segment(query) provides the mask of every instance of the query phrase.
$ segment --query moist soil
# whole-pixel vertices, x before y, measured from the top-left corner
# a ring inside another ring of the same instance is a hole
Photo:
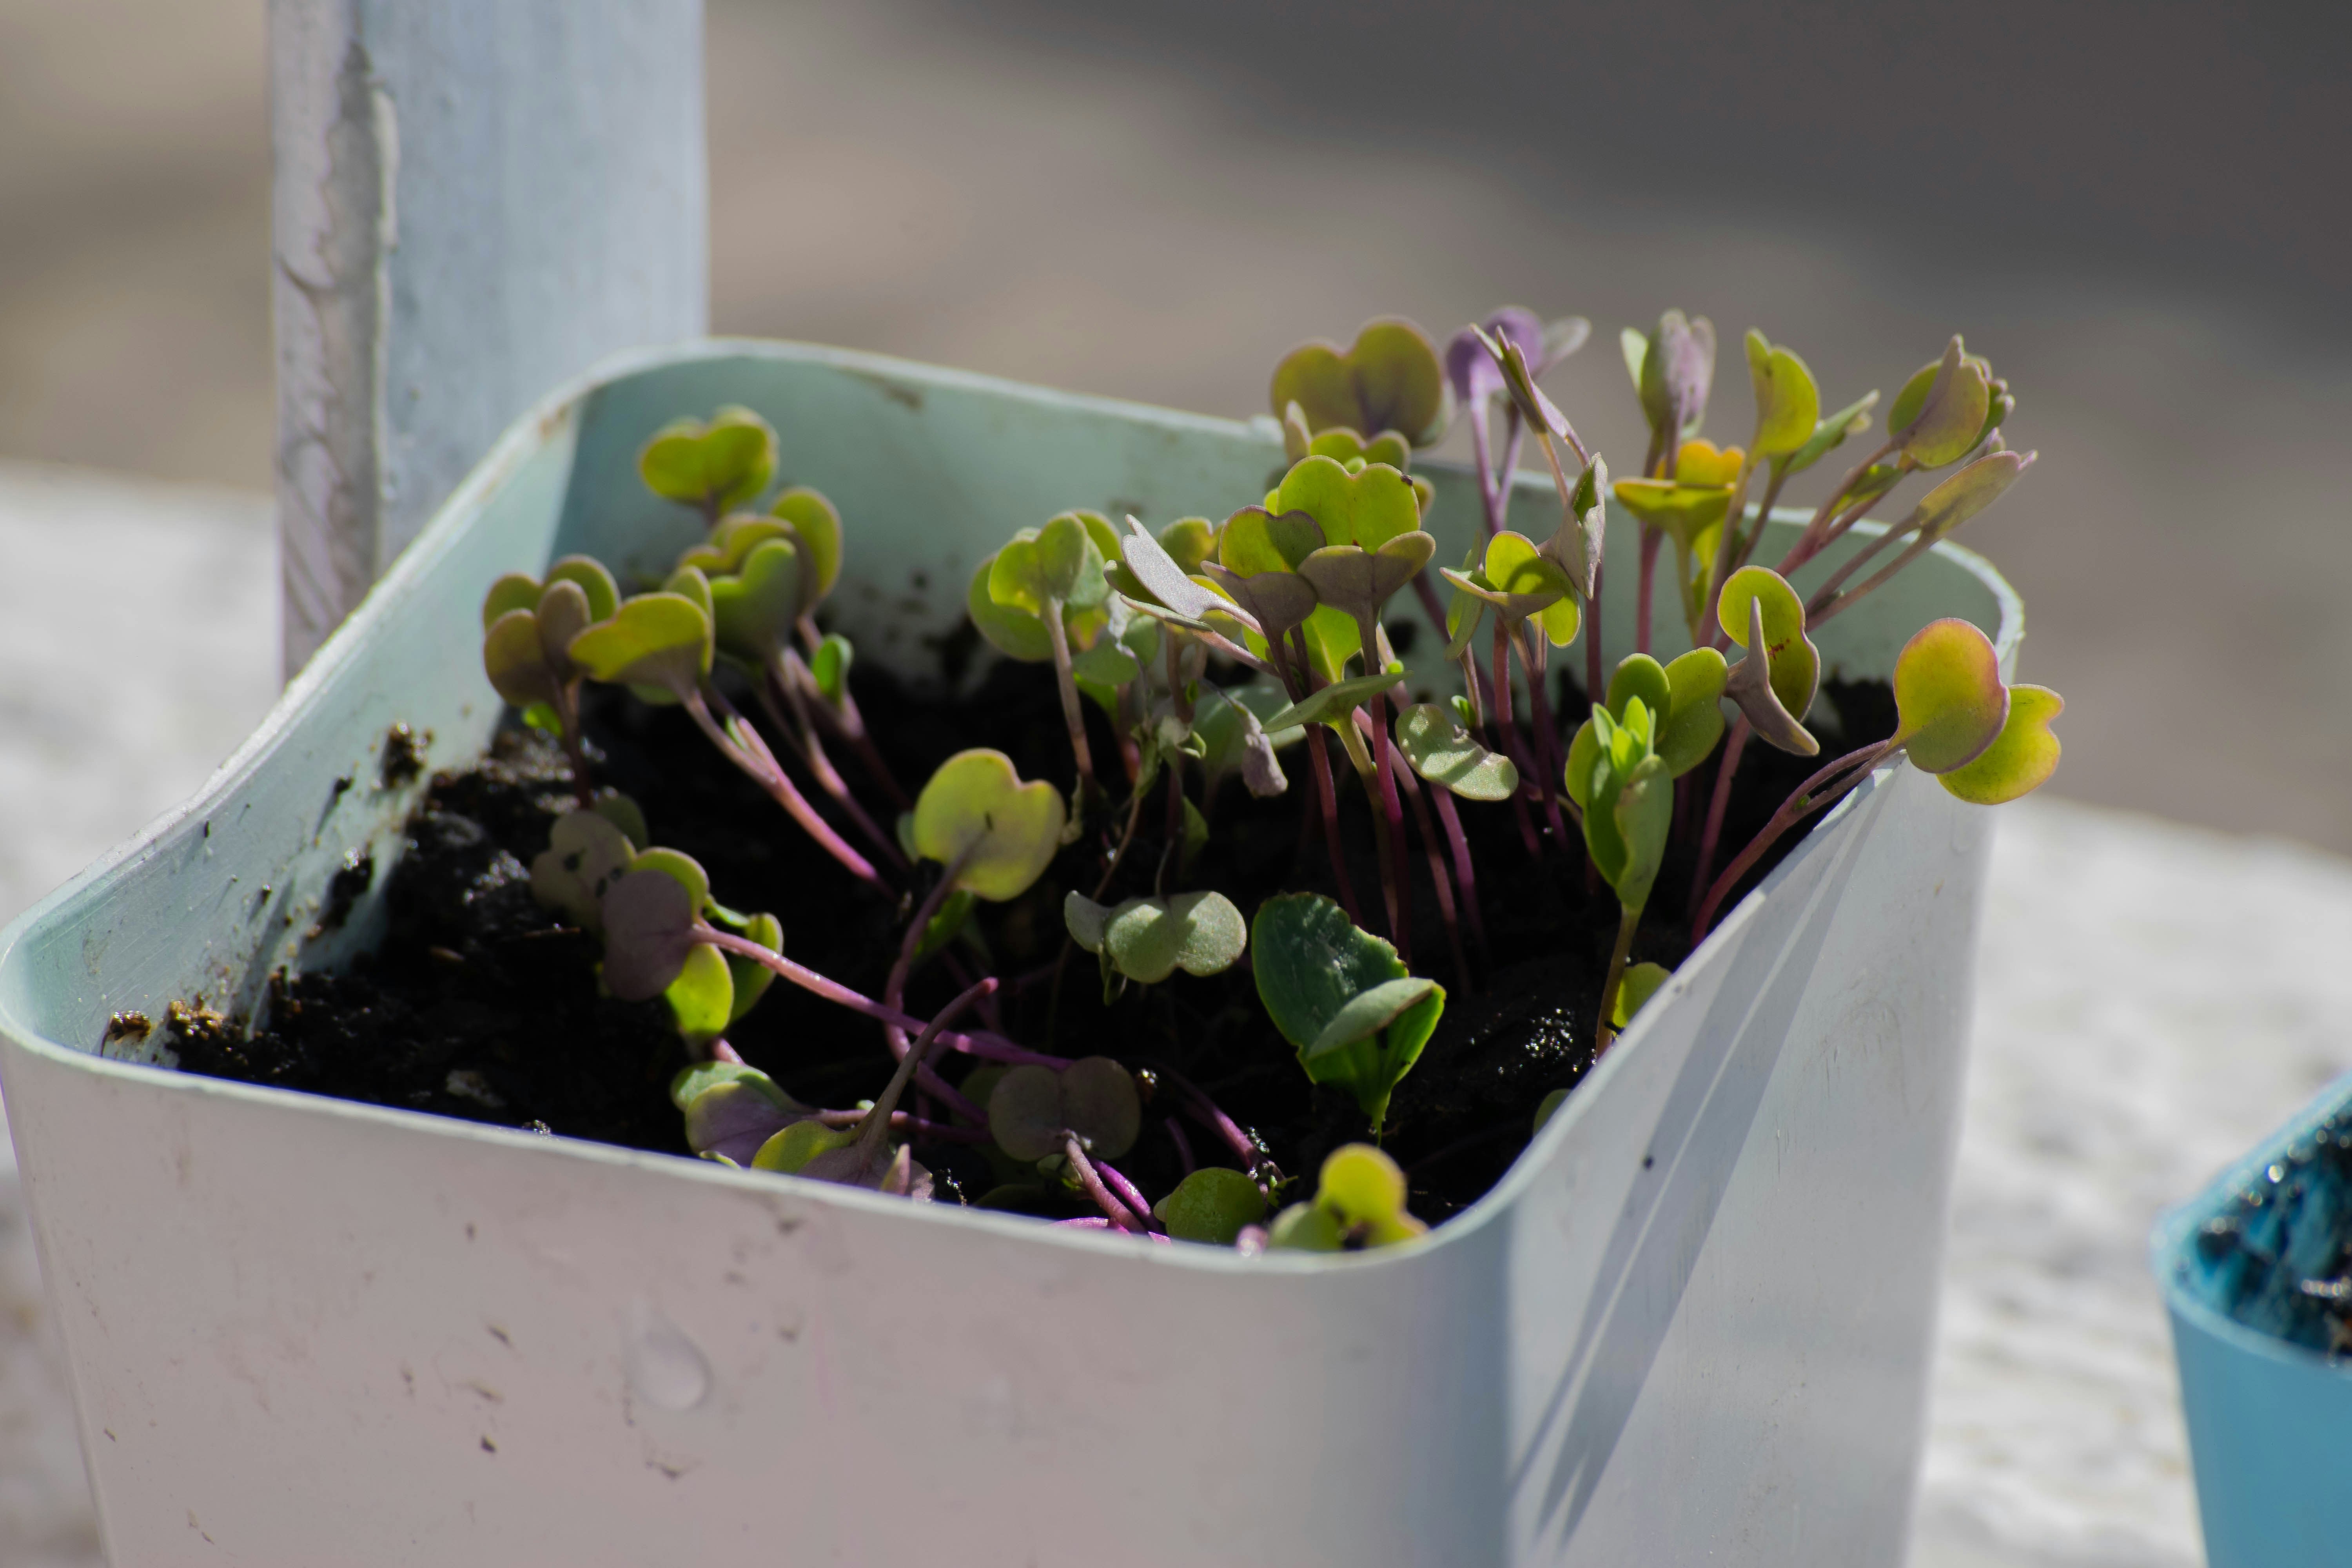
[[[435,776],[383,888],[390,927],[379,948],[341,973],[278,975],[257,1022],[175,1005],[164,1032],[185,1070],[687,1156],[667,1083],[686,1059],[664,1003],[628,1004],[597,994],[598,943],[535,903],[527,868],[573,799],[568,764],[546,738],[510,724],[476,767]],[[1613,894],[1590,873],[1580,839],[1530,849],[1512,808],[1464,802],[1487,942],[1465,939],[1470,984],[1462,983],[1414,833],[1413,967],[1449,990],[1441,1026],[1394,1095],[1384,1146],[1407,1171],[1413,1213],[1436,1223],[1484,1194],[1529,1141],[1537,1104],[1591,1067],[1593,1020],[1619,915]],[[1060,907],[1070,889],[1092,894],[1124,816],[1104,812],[1022,899],[979,907],[967,942],[916,973],[906,1009],[928,1016],[982,972],[1003,978],[992,1026],[1023,1043],[1064,1056],[1112,1055],[1138,1071],[1147,1098],[1144,1136],[1118,1165],[1155,1202],[1182,1176],[1180,1134],[1201,1163],[1234,1163],[1212,1135],[1179,1116],[1168,1075],[1183,1074],[1254,1136],[1302,1197],[1325,1153],[1369,1131],[1351,1097],[1310,1084],[1258,1001],[1246,958],[1221,975],[1131,986],[1108,1000],[1095,958],[1066,944]],[[882,893],[851,877],[706,743],[682,712],[592,687],[584,723],[596,779],[635,798],[656,842],[698,858],[722,904],[778,916],[790,956],[869,995],[879,994],[916,895]],[[1009,753],[1023,776],[1072,784],[1073,765],[1050,666],[994,662],[974,684],[958,682],[970,637],[940,650],[945,680],[926,690],[859,665],[852,688],[890,773],[912,790],[954,752],[986,745]],[[1149,893],[1164,858],[1170,890],[1216,888],[1247,914],[1277,891],[1334,891],[1303,745],[1282,752],[1292,787],[1270,801],[1251,797],[1235,779],[1205,804],[1212,835],[1189,869],[1172,863],[1158,787],[1106,902]],[[877,1024],[779,981],[727,1037],[742,1056],[804,1102],[847,1109],[880,1091],[894,1065]],[[1066,1217],[1093,1211],[967,1143],[918,1140],[940,1198]],[[1714,761],[1684,778],[1676,831],[1633,956],[1675,964],[1688,951],[1685,912]],[[1818,763],[1751,743],[1746,750],[1717,859],[1727,861]],[[1809,720],[1830,758],[1892,733],[1894,704],[1884,682],[1831,683]],[[1340,822],[1366,928],[1384,933],[1370,815],[1347,774]],[[843,746],[834,760],[878,821],[898,810]],[[1120,746],[1089,703],[1092,753],[1112,771]],[[1581,689],[1559,675],[1554,711],[1586,712]],[[940,1069],[953,1082],[980,1064],[950,1056]]]

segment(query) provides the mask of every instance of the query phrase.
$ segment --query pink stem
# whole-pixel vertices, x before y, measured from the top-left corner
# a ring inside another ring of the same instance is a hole
[[[1390,754],[1398,784],[1410,801],[1425,850],[1431,877],[1459,983],[1465,992],[1474,987],[1463,942],[1453,887],[1447,869],[1444,852],[1419,780],[1397,752]],[[1430,788],[1439,795],[1447,793],[1438,784]]]
[[[765,789],[813,838],[851,873],[870,883],[882,885],[875,868],[815,812],[761,744],[758,753],[747,751],[730,739],[713,717],[700,690],[682,683],[676,692],[698,725],[730,761]],[[745,733],[758,745],[756,733],[745,727]]]
[[[953,889],[955,879],[982,841],[976,838],[946,867],[915,911],[902,937],[899,952],[886,979],[881,1002],[885,1007],[898,1008],[903,1003],[904,988],[909,977],[924,933]],[[895,1057],[902,1057],[908,1047],[905,1034],[897,1026],[885,1023],[885,1035]]]
[[[695,939],[761,963],[805,990],[858,1013],[919,1033],[926,1021],[888,1007],[753,942],[698,921],[692,929]],[[1008,1065],[1042,1065],[1060,1069],[1070,1065],[1070,1059],[1033,1051],[993,1033],[963,1034],[944,1031],[940,1037],[958,1052]],[[919,1081],[958,1113],[986,1121],[977,1106],[952,1088],[935,1079],[926,1068]]]
[[[1139,1233],[1146,1232],[1149,1227],[1108,1189],[1075,1135],[1065,1135],[1064,1152],[1082,1188],[1117,1228]]]
[[[1155,1224],[1150,1204],[1134,1184],[1107,1161],[1096,1161],[1093,1165],[1105,1184],[1149,1227]]]
[[[1311,765],[1328,851],[1339,900],[1351,922],[1360,926],[1362,918],[1348,870],[1337,816],[1338,806],[1335,783],[1329,763],[1325,735],[1321,724],[1306,725]],[[1286,659],[1281,671],[1287,694],[1295,701],[1302,700],[1312,679],[1310,665],[1304,651],[1303,632],[1293,629],[1297,672],[1295,679]]]
[[[1520,634],[1515,639],[1531,693],[1532,718],[1539,756],[1538,793],[1556,844],[1564,847],[1570,842],[1559,805],[1559,792],[1564,781],[1564,763],[1557,753],[1558,733],[1549,700],[1544,675],[1526,638],[1540,639],[1544,635],[1539,627],[1523,625]]]
[[[1526,788],[1534,786],[1538,771],[1518,733],[1515,712],[1515,694],[1508,677],[1509,664],[1505,640],[1507,635],[1498,614],[1492,636],[1492,679],[1496,695],[1493,710],[1504,749],[1522,775],[1522,789],[1512,793],[1512,805],[1527,851],[1531,859],[1541,858],[1542,846],[1526,801]]]
[[[1178,1121],[1171,1116],[1164,1119],[1164,1125],[1171,1140],[1176,1150],[1185,1176],[1191,1175],[1198,1166],[1188,1137]]]
[[[1744,716],[1735,719],[1720,761],[1701,838],[1690,896],[1690,906],[1694,913],[1710,879],[1733,784],[1752,727]]]
[[[1454,877],[1474,939],[1483,951],[1487,945],[1471,854],[1450,790],[1433,786],[1431,793],[1450,849]]]
[[[855,797],[829,759],[811,721],[806,704],[799,693],[773,675],[760,683],[758,693],[761,703],[788,743],[794,743],[794,750],[822,789],[839,805],[886,861],[901,873],[909,868],[893,837],[883,832]],[[780,708],[778,692],[782,693],[783,702]]]
[[[1812,813],[1835,802],[1869,774],[1877,763],[1896,747],[1892,740],[1868,746],[1837,760],[1801,784],[1711,887],[1694,921],[1691,941],[1694,946],[1703,940],[1720,904],[1771,845],[1790,827]],[[1843,772],[1847,774],[1832,787],[1822,788],[1824,784]],[[1811,793],[1819,787],[1822,791],[1817,797]]]

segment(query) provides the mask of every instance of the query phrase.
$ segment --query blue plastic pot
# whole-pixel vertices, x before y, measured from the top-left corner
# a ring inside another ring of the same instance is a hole
[[[2270,1568],[2352,1562],[2352,1364],[2286,1339],[2291,1317],[2277,1302],[2230,1309],[2255,1272],[2305,1279],[2328,1273],[2352,1184],[2315,1167],[2311,1157],[2322,1140],[2352,1139],[2352,1077],[2347,1077],[2190,1201],[2164,1215],[2154,1235],[2151,1259],[2169,1308],[2206,1547],[2211,1568]]]

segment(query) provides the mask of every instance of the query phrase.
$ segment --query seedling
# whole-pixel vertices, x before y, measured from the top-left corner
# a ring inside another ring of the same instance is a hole
[[[1312,1200],[1283,1210],[1270,1229],[1269,1245],[1274,1247],[1324,1252],[1367,1249],[1411,1241],[1426,1233],[1427,1226],[1408,1212],[1405,1173],[1380,1149],[1361,1144],[1348,1144],[1331,1152],[1320,1169],[1317,1193]]]
[[[2014,397],[1957,337],[1885,405],[1885,436],[1833,483],[1785,555],[1755,560],[1784,487],[1873,427],[1877,392],[1830,412],[1805,361],[1757,331],[1741,340],[1755,420],[1732,438],[1703,434],[1717,364],[1712,323],[1675,310],[1620,339],[1649,441],[1616,481],[1540,384],[1591,328],[1507,306],[1436,346],[1410,321],[1375,320],[1348,346],[1310,342],[1283,359],[1269,386],[1285,464],[1223,515],[1146,524],[1072,509],[1013,534],[973,572],[964,604],[982,638],[1005,658],[1050,666],[1076,788],[1021,775],[1008,752],[975,746],[945,757],[910,797],[868,736],[852,688],[856,649],[827,620],[853,535],[824,495],[779,480],[790,447],[757,413],[734,407],[659,430],[639,457],[644,482],[706,523],[663,579],[625,598],[605,569],[581,557],[495,584],[484,606],[484,665],[499,692],[568,749],[578,808],[558,816],[530,876],[541,906],[601,942],[603,985],[623,1001],[665,1000],[680,1040],[671,1094],[696,1152],[739,1167],[928,1197],[940,1145],[966,1143],[1020,1202],[1092,1205],[1084,1225],[1162,1239],[1338,1251],[1415,1237],[1402,1170],[1375,1146],[1349,1145],[1324,1163],[1315,1196],[1266,1219],[1284,1181],[1265,1144],[1183,1074],[1208,1061],[1210,1086],[1264,1080],[1249,1040],[1285,1039],[1309,1080],[1350,1096],[1376,1144],[1405,1136],[1394,1093],[1440,1026],[1449,993],[1413,965],[1433,905],[1464,994],[1511,972],[1532,931],[1599,946],[1611,889],[1617,919],[1599,996],[1585,995],[1597,1054],[1671,983],[1668,967],[1787,836],[1881,765],[1905,757],[1963,801],[1995,805],[2035,788],[2057,765],[2056,694],[2001,681],[1990,642],[1965,621],[1936,622],[1906,645],[1894,674],[1896,733],[1821,765],[1717,875],[1713,863],[1747,742],[1812,759],[1840,723],[1811,716],[1824,670],[1816,632],[2001,498],[2034,459],[2005,446]],[[786,954],[782,921],[720,904],[702,864],[655,844],[641,812],[592,784],[579,694],[586,679],[683,710],[710,745],[779,803],[853,880],[809,887],[795,919],[833,919],[842,888],[863,886],[856,919],[886,918],[887,976],[873,997]],[[786,1054],[773,1077],[745,1062],[727,1037],[777,978],[871,1021],[896,1063],[873,1102],[825,1108],[786,1089],[808,1065]],[[1435,572],[1437,490],[1411,467],[1460,409],[1469,417],[1481,523],[1460,564]],[[1604,677],[1599,610],[1610,503],[1642,529],[1633,652]],[[1525,850],[1491,949],[1472,843],[1501,807]],[[1072,1027],[1102,1055],[1052,1055],[1067,961],[1083,951],[1100,964],[1106,1008]],[[1363,860],[1331,773],[1334,744],[1361,785],[1381,898],[1368,924],[1349,878]],[[1511,528],[1509,479],[1530,439],[1551,474],[1558,520]],[[1669,848],[1696,859],[1688,931],[1649,914]],[[1584,710],[1572,733],[1552,709],[1550,655],[1582,643]],[[1446,637],[1443,651],[1408,643],[1389,608],[1408,589]],[[1652,655],[1654,596],[1680,610],[1693,650],[1666,661]],[[1295,842],[1264,819],[1292,782],[1307,767]],[[1919,472],[1937,479],[1887,527],[1864,520]],[[929,1019],[908,1008],[924,984],[958,994]],[[1034,953],[1028,972],[1000,979],[995,952]],[[846,744],[869,775],[852,784],[831,760]],[[1540,1127],[1564,1089],[1509,1119]]]
[[[1411,974],[1391,944],[1358,928],[1332,900],[1316,894],[1291,894],[1267,900],[1254,921],[1251,936],[1256,988],[1271,1019],[1295,1048],[1310,1080],[1344,1089],[1354,1096],[1378,1138],[1394,1087],[1410,1071],[1442,1016],[1446,994],[1435,982]]]

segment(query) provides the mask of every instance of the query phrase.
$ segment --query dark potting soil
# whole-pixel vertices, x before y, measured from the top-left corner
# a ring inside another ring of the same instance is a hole
[[[2206,1223],[2196,1238],[2205,1273],[2192,1284],[2213,1306],[2251,1328],[2331,1356],[2352,1358],[2352,1110],[2333,1115],[2237,1194],[2227,1211]]]
[[[258,1026],[190,1005],[172,1008],[165,1030],[184,1069],[683,1155],[688,1152],[666,1088],[685,1058],[664,1003],[627,1004],[597,994],[597,943],[533,901],[527,868],[573,797],[562,752],[541,735],[509,726],[476,767],[436,776],[384,889],[390,929],[379,948],[341,973],[277,976]],[[1394,1095],[1385,1146],[1408,1172],[1412,1211],[1433,1223],[1457,1213],[1493,1185],[1529,1140],[1534,1110],[1548,1091],[1574,1085],[1591,1065],[1592,1026],[1618,917],[1613,893],[1589,876],[1580,842],[1531,850],[1512,808],[1465,804],[1460,813],[1473,852],[1487,939],[1456,965],[1414,836],[1412,966],[1450,992],[1440,1027]],[[1130,986],[1108,1000],[1095,959],[1066,944],[1061,903],[1069,889],[1092,893],[1119,826],[1107,812],[1017,900],[979,907],[970,944],[926,965],[908,987],[907,1010],[928,1016],[982,971],[1003,977],[993,1027],[1060,1056],[1110,1055],[1139,1071],[1147,1096],[1145,1135],[1119,1166],[1155,1202],[1182,1176],[1175,1124],[1203,1163],[1233,1163],[1214,1138],[1178,1116],[1169,1075],[1189,1078],[1255,1137],[1303,1196],[1327,1152],[1368,1131],[1351,1097],[1310,1084],[1259,1004],[1246,958],[1221,975]],[[706,743],[682,712],[592,688],[584,722],[598,780],[635,798],[656,842],[698,858],[723,904],[777,915],[793,959],[869,995],[880,994],[914,896],[885,894],[851,877]],[[1023,777],[1074,782],[1051,667],[997,662],[970,693],[942,698],[858,665],[853,689],[889,771],[911,790],[956,751],[989,745],[1010,754]],[[1291,790],[1261,801],[1230,781],[1207,806],[1213,831],[1195,865],[1169,872],[1168,889],[1216,888],[1247,914],[1277,891],[1334,892],[1303,746],[1283,752]],[[873,1022],[779,981],[728,1036],[733,1047],[803,1101],[845,1109],[882,1089],[893,1063]],[[1086,1213],[1082,1199],[961,1143],[918,1141],[943,1201],[982,1202],[1058,1217]],[[1713,761],[1685,776],[1678,827],[1633,956],[1675,964],[1688,950],[1685,909]],[[1751,744],[1744,756],[1717,861],[1727,860],[1818,763]],[[1893,700],[1884,682],[1829,683],[1810,721],[1832,757],[1893,732]],[[1342,830],[1366,928],[1384,931],[1370,820],[1351,778],[1342,778]],[[1150,892],[1166,845],[1166,814],[1153,798],[1107,901]],[[898,811],[851,754],[835,761],[880,822]],[[1089,703],[1093,755],[1115,770],[1118,742]],[[1559,675],[1555,712],[1585,712],[1581,689]],[[970,639],[950,639],[940,662],[952,678]],[[978,1064],[952,1058],[941,1068],[951,1082]]]

